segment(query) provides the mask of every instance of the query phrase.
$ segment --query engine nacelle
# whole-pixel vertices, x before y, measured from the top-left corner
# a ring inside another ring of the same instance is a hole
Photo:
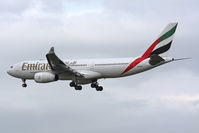
[[[60,78],[57,77],[59,76],[49,72],[38,72],[40,73],[36,73],[34,76],[34,78],[35,82],[40,83],[46,83],[56,81]]]

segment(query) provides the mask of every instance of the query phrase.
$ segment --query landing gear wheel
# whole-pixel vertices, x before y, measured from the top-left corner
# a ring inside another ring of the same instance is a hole
[[[22,84],[22,87],[27,87],[27,84],[23,83],[25,84]]]
[[[27,79],[22,79],[23,85],[22,83],[22,87],[27,87],[26,80]]]
[[[78,85],[76,87],[75,85],[75,90],[82,90],[82,86]]]
[[[97,88],[98,86],[98,82],[95,82],[91,83],[91,88]]]
[[[99,91],[102,91],[103,89],[103,87],[101,86],[99,86]]]
[[[76,89],[74,90],[78,90],[78,86],[73,87]]]
[[[82,90],[82,86],[78,86],[78,90]]]
[[[91,86],[91,88],[95,88],[96,86],[96,84],[92,83]]]
[[[103,87],[101,86],[97,86],[96,89],[98,91],[102,91],[103,89]]]
[[[70,84],[70,87],[74,87],[75,86],[75,82],[70,82],[69,86]]]

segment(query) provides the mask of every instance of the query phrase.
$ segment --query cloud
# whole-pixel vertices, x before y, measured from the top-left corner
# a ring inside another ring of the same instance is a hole
[[[199,98],[198,91],[198,51],[197,38],[198,32],[197,28],[198,20],[198,2],[195,0],[188,1],[182,0],[170,1],[159,1],[153,0],[149,2],[145,0],[137,1],[101,0],[103,1],[93,0],[69,0],[65,1],[61,0],[55,1],[36,0],[25,1],[21,0],[13,1],[10,0],[6,1],[0,1],[0,44],[1,48],[0,57],[1,62],[0,75],[1,79],[0,98],[0,123],[2,132],[35,132],[62,132],[117,132],[133,132],[137,133],[144,132],[161,132],[166,133],[170,132],[175,133],[179,132],[192,133],[198,133]],[[11,77],[6,74],[6,70],[10,65],[23,60],[45,59],[45,55],[51,46],[55,46],[56,53],[61,58],[96,58],[119,57],[130,57],[137,56],[143,53],[147,48],[156,38],[166,24],[175,21],[179,22],[174,41],[169,56],[178,58],[183,57],[193,57],[193,59],[179,62],[174,62],[140,74],[124,78],[100,80],[100,84],[104,86],[104,91],[100,93],[90,88],[89,85],[84,86],[82,91],[76,91],[68,86],[69,81],[61,81],[48,84],[37,84],[33,81],[28,81],[28,89],[21,88],[21,81]]]

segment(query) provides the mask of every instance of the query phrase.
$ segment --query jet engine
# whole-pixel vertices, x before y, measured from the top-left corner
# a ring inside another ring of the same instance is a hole
[[[48,72],[38,72],[40,73],[36,73],[34,76],[34,78],[35,82],[40,83],[46,83],[56,81],[59,79],[58,75]]]

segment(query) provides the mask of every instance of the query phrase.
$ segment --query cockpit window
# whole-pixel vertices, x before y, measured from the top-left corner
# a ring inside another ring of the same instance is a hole
[[[13,68],[13,66],[10,66],[10,68]]]

